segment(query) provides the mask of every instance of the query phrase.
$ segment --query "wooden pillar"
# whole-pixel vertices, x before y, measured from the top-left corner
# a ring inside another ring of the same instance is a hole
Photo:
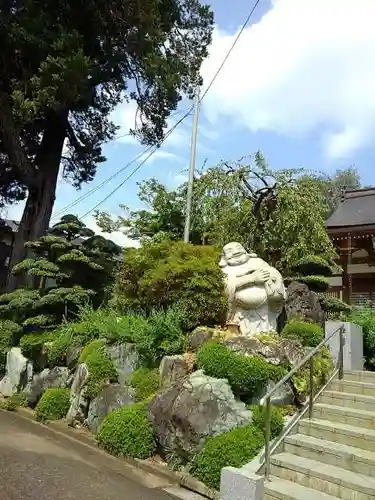
[[[342,283],[342,298],[344,302],[349,303],[350,296],[349,283],[348,264],[349,258],[349,254],[346,250],[345,253],[345,258],[343,266]]]

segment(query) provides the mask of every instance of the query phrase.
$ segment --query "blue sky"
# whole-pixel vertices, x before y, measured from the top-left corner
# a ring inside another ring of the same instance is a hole
[[[372,24],[375,13],[375,2],[371,0],[262,0],[251,23],[245,31],[227,63],[201,106],[197,158],[197,166],[201,166],[206,158],[208,167],[222,160],[235,160],[261,149],[272,168],[304,167],[329,172],[352,165],[358,168],[365,184],[375,184],[373,169],[375,157],[375,75],[375,34]],[[191,118],[189,116],[153,158],[149,161],[114,195],[100,206],[101,210],[119,214],[119,203],[135,208],[139,206],[137,198],[137,182],[154,176],[171,187],[182,181],[189,163]],[[253,4],[253,0],[237,0],[228,3],[223,0],[212,0],[211,4],[216,16],[216,26],[209,58],[201,68],[205,83],[210,81]],[[106,163],[99,166],[95,180],[78,192],[66,184],[59,183],[55,212],[60,210],[101,183],[144,149],[132,139],[122,138],[105,146]],[[81,215],[88,211],[113,190],[134,169],[134,164],[113,181],[68,211]],[[114,114],[115,121],[123,127],[120,133],[126,133],[134,122],[134,107],[122,105]],[[9,217],[18,218],[23,207],[19,206],[9,210]],[[190,103],[182,102],[180,110],[186,109]],[[85,221],[93,227],[93,221],[89,216]]]

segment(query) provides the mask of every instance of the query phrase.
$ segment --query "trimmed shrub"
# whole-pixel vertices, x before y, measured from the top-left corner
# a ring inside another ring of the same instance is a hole
[[[203,449],[196,455],[191,465],[191,473],[198,479],[211,488],[219,491],[220,485],[221,471],[223,467],[229,466],[236,467],[241,467],[253,459],[264,445],[264,438],[262,432],[253,425],[235,429],[220,435],[208,438],[204,445]]]
[[[66,388],[50,388],[43,394],[35,409],[36,420],[44,422],[48,420],[59,420],[65,417],[69,409],[70,405],[70,389]]]
[[[198,368],[203,369],[206,375],[221,379],[227,379],[234,393],[239,396],[243,396],[249,398],[257,394],[265,385],[270,378],[273,378],[275,373],[272,367],[260,356],[249,357],[234,352],[225,346],[215,341],[210,341],[203,345],[198,351],[197,360]]]
[[[74,340],[73,332],[69,325],[64,325],[59,329],[54,332],[55,337],[53,341],[48,345],[47,352],[47,358],[49,366],[53,367],[57,366],[64,365],[66,361],[66,357],[68,349],[73,344]]]
[[[271,438],[274,438],[281,434],[284,427],[284,414],[283,409],[278,407],[272,406],[271,409]],[[253,412],[252,425],[253,425],[262,432],[265,437],[266,430],[266,410],[265,406],[259,405],[254,405],[249,408]]]
[[[313,276],[305,276],[297,277],[296,279],[300,282],[306,284],[310,290],[316,292],[316,293],[323,292],[327,291],[330,285],[329,284],[328,278],[327,278],[323,276],[315,276],[311,275]]]
[[[22,354],[28,359],[32,360],[35,371],[40,371],[43,367],[45,355],[45,344],[54,340],[54,334],[50,332],[42,332],[40,333],[31,333],[23,336],[20,341],[20,346]]]
[[[325,258],[315,255],[307,255],[291,267],[297,273],[306,276],[316,275],[327,276],[332,276],[332,268]]]
[[[135,389],[135,393],[136,401],[139,402],[149,399],[152,396],[158,391],[159,387],[159,380],[160,378],[158,369],[150,370],[146,368],[140,368],[131,375],[129,382],[131,386]]]
[[[97,345],[95,349],[93,348],[86,357],[85,362],[89,371],[89,376],[86,388],[86,394],[88,398],[93,399],[98,395],[100,391],[106,383],[116,382],[118,379],[118,374],[113,362],[103,346]]]
[[[337,297],[331,296],[321,293],[319,296],[319,300],[323,310],[331,315],[339,315],[342,313],[348,314],[352,311],[352,307],[348,304],[347,304]]]
[[[108,414],[103,421],[96,436],[99,445],[112,455],[144,459],[151,457],[156,452],[156,446],[151,425],[148,419],[146,408],[144,404],[137,404],[123,407]]]
[[[324,333],[322,328],[317,324],[307,322],[295,319],[291,319],[285,326],[282,332],[283,337],[293,338],[299,340],[303,346],[310,347],[316,347],[324,338]]]
[[[333,362],[328,347],[324,347],[314,356],[313,367],[313,390],[314,394],[326,383],[333,370]],[[292,382],[294,386],[297,396],[305,396],[308,394],[309,386],[309,366],[305,366],[297,373],[292,378]]]
[[[144,312],[148,314],[155,310],[165,310],[172,306],[176,307],[185,314],[186,328],[191,329],[199,325],[213,326],[224,322],[226,317],[227,301],[224,289],[224,276],[218,265],[220,254],[218,250],[208,245],[196,246],[178,241],[163,240],[144,243],[140,249],[127,249],[126,256],[119,270],[115,289],[114,304],[124,311],[130,310]]]

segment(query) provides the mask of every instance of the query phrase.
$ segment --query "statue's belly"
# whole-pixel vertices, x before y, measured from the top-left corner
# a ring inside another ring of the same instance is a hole
[[[267,301],[267,295],[264,287],[251,287],[251,288],[240,290],[235,293],[235,301],[238,306],[247,309],[256,309],[264,305]]]

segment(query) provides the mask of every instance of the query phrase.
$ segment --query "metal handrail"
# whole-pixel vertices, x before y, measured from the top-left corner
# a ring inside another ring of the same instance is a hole
[[[344,325],[342,325],[325,338],[318,346],[313,349],[287,374],[267,393],[263,400],[265,401],[266,407],[265,423],[266,427],[265,432],[265,444],[264,461],[261,467],[265,466],[265,477],[269,480],[270,470],[270,461],[272,452],[279,447],[281,443],[306,412],[309,411],[309,419],[311,419],[313,414],[313,404],[327,386],[333,379],[338,374],[340,380],[343,380],[344,370],[344,358],[343,354],[344,342],[344,334],[345,330]],[[300,414],[292,422],[283,433],[280,439],[271,447],[271,396],[295,375],[295,374],[309,362],[309,397],[307,403]],[[339,332],[339,353],[337,361],[338,365],[325,385],[314,397],[313,390],[313,366],[314,368],[313,357]]]

